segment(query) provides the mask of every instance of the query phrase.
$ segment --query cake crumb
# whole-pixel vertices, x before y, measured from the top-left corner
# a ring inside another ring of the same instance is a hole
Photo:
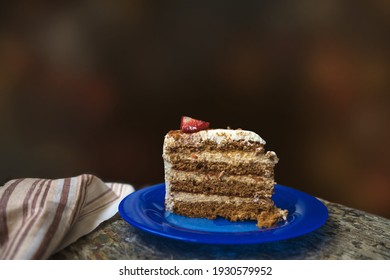
[[[257,217],[257,227],[262,228],[269,228],[273,226],[278,222],[284,220],[286,220],[287,216],[287,211],[276,208],[269,211],[264,211],[260,213]]]
[[[225,173],[225,171],[221,171],[218,176],[218,180],[221,180]]]
[[[264,153],[264,148],[262,147],[258,147],[260,148],[256,148],[255,153],[256,156],[261,155]]]

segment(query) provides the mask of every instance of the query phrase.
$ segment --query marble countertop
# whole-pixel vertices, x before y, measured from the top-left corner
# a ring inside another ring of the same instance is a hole
[[[385,218],[347,207],[342,205],[321,200],[329,209],[329,218],[324,226],[306,235],[288,240],[252,245],[217,245],[197,244],[169,239],[142,232],[127,223],[117,214],[109,220],[103,223],[92,232],[61,251],[53,255],[50,259],[140,259],[144,260],[151,259],[159,260],[166,259],[287,259],[390,259],[390,220]]]

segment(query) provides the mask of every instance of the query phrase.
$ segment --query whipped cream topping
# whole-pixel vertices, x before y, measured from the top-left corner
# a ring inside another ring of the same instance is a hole
[[[237,130],[227,129],[209,129],[207,130],[203,130],[193,133],[186,134],[187,139],[192,142],[209,140],[218,144],[225,142],[232,141],[247,141],[256,142],[264,145],[266,144],[265,140],[260,137],[259,135],[254,132],[246,130],[242,130],[238,129]],[[165,140],[167,144],[175,141],[173,137],[168,133]]]
[[[267,143],[257,134],[251,131],[243,130],[220,129],[211,129],[209,130],[203,130],[198,132],[198,134],[202,139],[203,140],[208,140],[213,141],[217,143],[221,143],[223,141],[230,141],[228,140],[237,141],[241,141],[239,140],[258,142],[264,145]]]

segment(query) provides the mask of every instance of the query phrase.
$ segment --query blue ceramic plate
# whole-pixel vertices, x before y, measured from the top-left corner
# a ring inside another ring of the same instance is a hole
[[[318,228],[324,224],[328,217],[328,211],[325,205],[317,199],[303,192],[281,185],[276,185],[273,199],[278,207],[289,210],[287,221],[279,223],[272,228],[264,229],[257,228],[256,221],[231,222],[222,218],[218,218],[214,220],[210,220],[202,218],[190,218],[165,212],[164,206],[165,184],[163,183],[153,186],[144,188],[129,195],[122,200],[119,206],[119,212],[123,219],[135,227],[147,232],[161,236],[178,240],[210,244],[249,244],[262,243],[287,239],[303,235],[308,233]]]

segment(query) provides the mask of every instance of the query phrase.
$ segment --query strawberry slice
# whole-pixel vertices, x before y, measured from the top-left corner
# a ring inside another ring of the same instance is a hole
[[[182,115],[180,128],[182,132],[186,133],[190,133],[197,132],[201,130],[205,130],[209,128],[210,123],[200,120],[194,119],[190,117],[186,116],[183,116]]]

